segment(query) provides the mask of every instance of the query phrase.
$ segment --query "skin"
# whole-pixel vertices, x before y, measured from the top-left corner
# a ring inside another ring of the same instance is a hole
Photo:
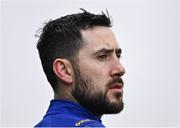
[[[113,80],[116,77],[120,77],[124,75],[125,71],[124,67],[123,66],[120,61],[121,51],[114,34],[109,27],[96,26],[96,27],[91,28],[86,30],[82,30],[83,46],[79,51],[78,56],[78,60],[77,64],[79,69],[78,69],[83,79],[87,79],[90,81],[88,86],[86,86],[90,89],[86,92],[93,97],[94,96],[95,96],[96,92],[101,92],[105,95],[105,99],[110,103],[117,104],[120,102],[124,102],[122,100],[123,87],[122,89],[123,83],[117,83],[119,82],[109,84],[109,82]],[[57,90],[60,90],[55,93],[55,98],[58,99],[62,99],[74,101],[74,102],[78,102],[78,101],[72,94],[72,92],[75,86],[76,77],[75,74],[75,69],[71,63],[68,60],[59,58],[54,61],[53,65],[53,69],[59,80],[59,86]],[[121,86],[121,88],[117,88],[114,86]],[[100,113],[102,114],[96,115],[99,117],[104,113]],[[115,87],[116,88],[111,88],[111,87]]]
[[[119,59],[120,55],[120,52],[117,56],[116,51],[118,49],[120,49],[117,42],[114,34],[109,27],[103,27],[97,26],[99,27],[95,27],[92,29],[87,29],[89,30],[82,31],[83,38],[85,43],[85,45],[79,52],[79,63],[80,71],[83,75],[88,77],[92,79],[91,80],[95,82],[97,87],[96,88],[100,89],[104,91],[108,88],[105,86],[108,82],[108,81],[112,80],[114,76],[118,75],[121,76],[125,73],[125,70]],[[107,99],[111,102],[116,102],[122,97],[117,97],[116,94],[123,90],[109,89],[107,92]],[[107,53],[101,49],[111,50],[111,52]]]

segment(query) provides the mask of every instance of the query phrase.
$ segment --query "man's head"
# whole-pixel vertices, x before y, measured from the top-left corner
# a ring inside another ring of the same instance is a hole
[[[86,11],[82,13],[74,14],[65,16],[55,20],[48,22],[43,29],[43,30],[37,45],[43,68],[48,80],[50,83],[55,93],[65,97],[69,96],[70,100],[72,98],[87,108],[92,112],[99,115],[104,114],[113,113],[117,113],[121,111],[123,107],[122,94],[123,81],[120,77],[125,73],[125,71],[119,60],[120,54],[121,56],[121,51],[115,38],[114,33],[110,30],[111,24],[110,19],[103,13],[99,15],[92,14]]]

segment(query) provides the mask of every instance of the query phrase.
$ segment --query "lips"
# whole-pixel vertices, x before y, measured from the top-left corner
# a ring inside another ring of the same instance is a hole
[[[124,83],[122,79],[123,78],[118,77],[114,77],[114,79],[113,79],[110,81],[109,81],[107,85],[108,89],[112,90],[114,93],[114,91],[122,94],[123,93],[123,89]]]
[[[123,84],[119,83],[117,83],[113,84],[110,88],[111,89],[122,89],[123,88]]]

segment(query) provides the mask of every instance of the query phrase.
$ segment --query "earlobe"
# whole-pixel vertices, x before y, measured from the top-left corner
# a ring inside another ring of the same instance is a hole
[[[61,59],[60,58],[56,59],[53,63],[53,70],[57,77],[64,82],[68,84],[72,84],[73,81],[71,68],[70,66],[70,62],[68,60],[64,59]]]

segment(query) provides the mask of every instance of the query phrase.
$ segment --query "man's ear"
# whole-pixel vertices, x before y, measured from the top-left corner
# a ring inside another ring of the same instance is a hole
[[[73,70],[72,67],[71,62],[66,59],[61,59],[60,58],[56,59],[53,63],[53,70],[57,77],[63,81],[68,84],[72,84],[73,80],[72,71]]]

